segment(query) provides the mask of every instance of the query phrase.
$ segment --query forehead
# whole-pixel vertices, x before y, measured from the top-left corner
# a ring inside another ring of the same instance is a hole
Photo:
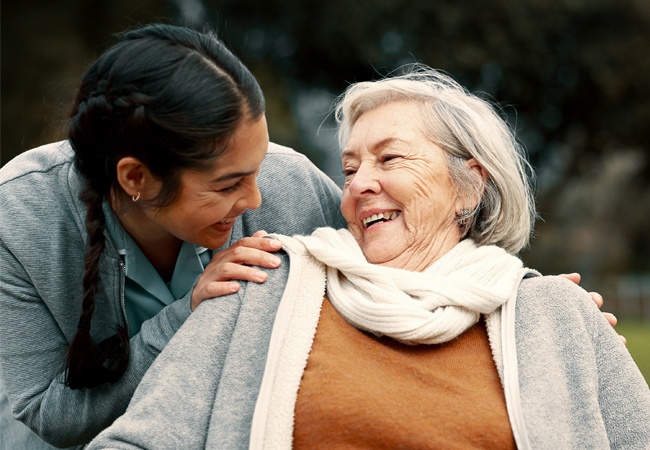
[[[246,128],[241,139],[232,139],[226,150],[218,157],[214,158],[207,167],[200,170],[185,170],[182,174],[183,180],[188,182],[205,183],[205,182],[220,183],[257,173],[266,155],[269,141],[265,122],[258,122]]]
[[[422,117],[419,103],[398,101],[386,104],[372,109],[361,114],[351,129],[349,138],[342,154],[344,158],[363,149],[371,151],[388,144],[401,145],[408,145],[414,141],[426,139],[422,129]]]

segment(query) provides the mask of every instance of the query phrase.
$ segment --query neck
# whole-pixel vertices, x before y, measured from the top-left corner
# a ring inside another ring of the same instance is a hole
[[[406,251],[400,254],[394,259],[379,263],[379,265],[416,272],[422,272],[426,270],[458,244],[460,240],[454,235],[449,238],[441,240],[432,239],[425,245],[413,245]]]
[[[172,277],[180,249],[182,245],[182,241],[176,239],[175,241],[166,243],[166,245],[149,245],[148,243],[142,244],[138,243],[138,245],[157,271],[165,283],[169,282]]]
[[[138,246],[157,271],[163,280],[167,282],[171,279],[175,266],[183,241],[168,232],[149,219],[143,212],[140,207],[128,207],[114,208],[117,217],[121,225]]]

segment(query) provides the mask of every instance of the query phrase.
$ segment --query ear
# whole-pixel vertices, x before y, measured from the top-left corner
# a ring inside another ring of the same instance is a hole
[[[117,163],[116,169],[118,182],[126,194],[133,197],[139,195],[144,199],[154,198],[160,188],[160,181],[153,177],[147,166],[138,159],[134,157],[128,156],[120,159]]]
[[[468,199],[471,205],[463,205],[463,207],[472,211],[477,208],[483,194],[488,177],[488,172],[475,158],[471,158],[465,162],[467,168],[471,175],[481,181],[477,192],[478,198]]]
[[[472,158],[471,158],[465,162],[467,166],[470,171],[475,171],[478,176],[480,176],[483,181],[483,184],[487,181],[488,177],[488,173],[486,169],[481,165],[479,163],[476,159]]]

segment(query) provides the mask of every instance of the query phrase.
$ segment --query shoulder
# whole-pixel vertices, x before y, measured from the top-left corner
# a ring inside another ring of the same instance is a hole
[[[589,294],[581,287],[563,277],[557,276],[535,276],[526,278],[521,283],[518,290],[518,297],[521,298],[542,300],[555,303],[562,304],[566,303],[566,299],[589,299]]]
[[[45,145],[25,152],[12,159],[9,163],[0,169],[0,200],[3,210],[29,211],[34,214],[42,208],[49,212],[56,213],[56,208],[60,208],[61,204],[68,201],[70,191],[78,189],[78,180],[74,170],[74,154],[67,141],[63,141]]]
[[[300,239],[295,237],[281,234],[270,234],[272,238],[278,240],[282,243],[282,248],[274,254],[282,261],[278,268],[270,269],[259,267],[257,269],[267,272],[268,276],[267,280],[263,283],[247,282],[240,282],[243,288],[238,293],[241,299],[252,297],[259,297],[263,299],[267,299],[271,297],[281,297],[281,296],[291,277],[295,281],[296,277],[302,277],[306,274],[313,274],[313,271],[325,273],[325,265],[314,258]]]
[[[537,367],[539,360],[544,360],[551,368],[555,365],[557,370],[564,364],[567,354],[580,355],[585,364],[589,361],[593,362],[594,343],[605,328],[605,320],[589,297],[588,293],[570,281],[558,276],[541,276],[523,280],[519,288],[515,306],[515,332],[519,362],[525,366]]]
[[[260,175],[258,179],[261,186],[265,186],[269,187],[278,186],[286,190],[287,186],[293,183],[298,185],[303,189],[311,188],[321,190],[325,189],[331,191],[340,192],[340,190],[333,181],[306,156],[288,147],[273,143],[269,143],[267,154],[262,165]]]
[[[273,169],[277,168],[286,170],[288,167],[285,165],[289,164],[290,167],[297,166],[301,168],[306,168],[310,169],[315,166],[311,162],[304,154],[298,152],[291,148],[270,142],[267,151],[263,164],[263,169]]]
[[[3,212],[0,224],[2,238],[11,236],[21,242],[25,240],[41,240],[45,242],[52,237],[53,230],[58,228],[60,236],[68,232],[71,226],[73,230],[83,228],[83,221],[80,217],[78,194],[81,180],[74,170],[74,154],[67,142],[58,142],[35,148],[17,156],[0,170],[0,208]],[[24,230],[31,230],[27,234]]]
[[[276,298],[277,300],[281,297],[287,282],[291,268],[290,263],[290,258],[285,248],[273,254],[280,259],[281,263],[279,267],[271,269],[260,267],[257,269],[267,272],[268,276],[267,280],[263,283],[247,282],[243,281],[239,283],[243,286],[238,294],[242,301],[258,300],[265,302],[272,298]]]
[[[74,154],[67,141],[61,141],[44,145],[24,152],[14,158],[0,169],[0,186],[13,181],[19,180],[22,178],[47,173],[65,166],[72,164]]]
[[[4,208],[16,207],[20,209],[37,208],[41,205],[47,206],[58,205],[68,197],[70,192],[78,190],[79,186],[79,177],[74,169],[74,154],[67,141],[63,141],[45,145],[25,152],[12,159],[9,163],[0,169],[0,197]]]
[[[290,157],[306,157],[300,153],[289,147],[279,144],[270,141],[267,151],[267,156],[275,156],[282,155]]]
[[[516,311],[519,324],[527,323],[533,326],[545,327],[549,330],[569,329],[572,333],[581,330],[590,330],[604,324],[605,320],[588,293],[584,289],[563,277],[555,276],[528,277],[522,281],[518,290]]]
[[[340,213],[341,190],[328,176],[319,169],[305,156],[289,148],[271,143],[257,180],[262,197],[261,207],[253,211],[247,211],[242,218],[242,235],[249,235],[262,228],[270,233],[278,233],[287,235],[302,234],[309,234],[316,228],[325,226],[340,227],[346,225]]]

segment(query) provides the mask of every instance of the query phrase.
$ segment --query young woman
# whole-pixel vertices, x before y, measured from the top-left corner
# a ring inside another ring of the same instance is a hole
[[[62,448],[85,444],[123,412],[145,371],[183,322],[203,300],[235,291],[240,287],[233,279],[263,282],[267,273],[251,266],[276,267],[280,261],[270,253],[280,245],[254,232],[308,233],[318,226],[341,226],[340,189],[301,154],[269,142],[263,93],[251,73],[214,35],[166,25],[153,25],[122,34],[119,42],[102,54],[84,75],[70,118],[69,140],[26,151],[0,170],[0,392],[0,439],[0,448],[50,448],[43,440]]]

